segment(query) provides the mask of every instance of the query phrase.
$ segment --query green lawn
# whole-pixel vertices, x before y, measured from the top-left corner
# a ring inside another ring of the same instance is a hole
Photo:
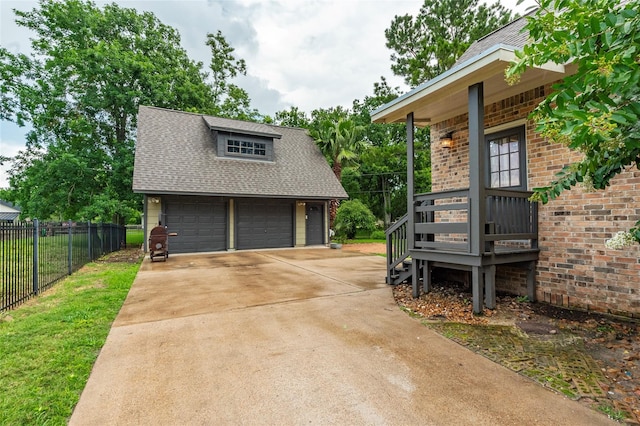
[[[345,244],[360,243],[386,243],[386,239],[366,238],[361,238],[357,237],[354,239],[348,239]]]
[[[127,247],[138,247],[142,245],[144,241],[144,233],[142,229],[127,229],[126,234],[126,241]]]
[[[139,268],[139,263],[121,263],[95,262],[88,264],[77,272],[58,283],[50,290],[12,311],[0,313],[0,387],[2,395],[0,399],[0,425],[46,424],[65,425],[85,385],[93,365],[109,331],[110,327],[124,300]]]

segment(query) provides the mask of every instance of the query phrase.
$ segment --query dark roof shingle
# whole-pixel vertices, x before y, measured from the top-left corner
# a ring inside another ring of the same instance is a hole
[[[519,50],[524,47],[528,40],[528,32],[524,29],[527,22],[527,17],[535,12],[535,10],[521,17],[492,32],[473,42],[460,58],[455,62],[454,67],[486,51],[494,46],[502,44],[508,46],[513,47]]]
[[[134,192],[154,194],[191,194],[322,199],[347,198],[347,195],[313,140],[304,129],[284,127],[226,119],[153,107],[140,106],[138,116],[138,124],[133,183]],[[234,130],[243,133],[274,137],[274,161],[245,160],[218,156],[212,129]]]

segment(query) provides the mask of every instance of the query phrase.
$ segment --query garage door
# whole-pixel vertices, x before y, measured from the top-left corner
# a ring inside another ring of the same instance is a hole
[[[177,236],[169,237],[169,253],[183,253],[202,252],[226,250],[227,222],[226,203],[220,198],[189,196],[180,196],[163,199],[165,205],[165,222],[170,232],[177,232]]]
[[[236,199],[237,217],[236,227],[237,239],[237,249],[274,248],[293,247],[293,215],[294,205],[292,201],[284,200]]]

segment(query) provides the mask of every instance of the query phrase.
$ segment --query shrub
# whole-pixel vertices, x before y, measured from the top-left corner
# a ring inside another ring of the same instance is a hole
[[[386,239],[386,235],[384,230],[375,230],[370,234],[370,238],[373,239],[380,239],[382,240]]]
[[[350,200],[342,203],[338,209],[334,223],[337,235],[343,235],[350,239],[354,238],[357,230],[372,231],[375,227],[376,222],[374,216],[368,208],[359,200]]]

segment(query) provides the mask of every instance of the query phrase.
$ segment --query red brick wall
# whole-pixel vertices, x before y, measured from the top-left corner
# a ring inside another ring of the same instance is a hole
[[[538,299],[552,303],[620,314],[640,315],[640,244],[619,251],[605,248],[604,242],[618,231],[629,229],[640,217],[640,171],[634,168],[620,174],[606,191],[589,193],[578,187],[564,193],[559,198],[539,207],[539,244],[541,251],[536,274]],[[466,114],[431,126],[432,146],[432,191],[468,187],[468,118]],[[546,185],[565,164],[578,158],[578,154],[559,144],[550,143],[535,132],[535,125],[527,120],[526,131],[528,189]],[[549,91],[551,86],[545,86],[485,106],[485,129],[526,118]],[[524,270],[511,267],[497,267],[497,288],[519,294],[526,294]],[[454,146],[450,149],[440,147],[438,143],[441,136],[450,131],[454,131]]]

